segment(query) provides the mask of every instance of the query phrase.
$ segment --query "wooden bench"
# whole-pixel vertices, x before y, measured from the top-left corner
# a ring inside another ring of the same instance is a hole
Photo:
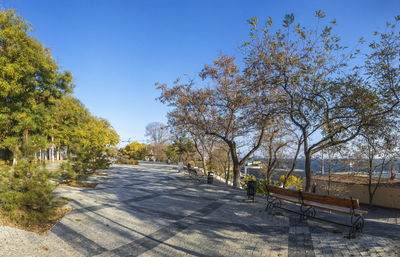
[[[189,178],[191,178],[193,180],[197,181],[195,182],[205,183],[206,179],[206,178],[203,173],[199,174],[197,170],[198,169],[196,169],[192,167],[187,167],[187,170],[186,168]]]
[[[335,197],[312,193],[308,193],[298,190],[286,189],[274,186],[268,185],[266,187],[267,197],[267,205],[265,210],[271,209],[282,206],[281,200],[293,203],[300,205],[300,214],[302,219],[304,219],[308,216],[312,217],[316,217],[316,208],[343,214],[351,215],[351,219],[350,221],[351,225],[343,224],[342,225],[350,226],[349,237],[354,237],[357,233],[362,231],[364,224],[364,217],[368,212],[360,209],[359,199],[348,199]]]

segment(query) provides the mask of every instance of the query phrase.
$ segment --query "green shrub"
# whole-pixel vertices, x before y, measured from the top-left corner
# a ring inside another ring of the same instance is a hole
[[[114,162],[117,164],[130,164],[130,160],[127,158],[119,158]]]
[[[241,187],[246,190],[247,190],[247,182],[250,181],[257,181],[256,184],[256,193],[264,195],[265,193],[265,186],[266,180],[264,179],[258,179],[258,181],[254,175],[249,175],[251,176],[245,176],[245,177],[241,179]]]
[[[78,176],[77,172],[74,170],[73,166],[69,163],[63,163],[60,165],[61,179],[64,180],[76,180]]]
[[[31,224],[36,224],[47,219],[54,214],[54,207],[58,207],[59,203],[52,193],[56,185],[50,181],[56,174],[45,169],[35,164],[22,161],[19,164],[5,172],[0,174],[0,199],[2,212],[12,220],[18,223]]]
[[[117,159],[116,163],[119,164],[125,164],[138,165],[138,161],[136,160],[134,160],[126,158],[121,158]]]
[[[247,182],[250,181],[255,181],[257,180],[255,176],[253,175],[249,175],[251,176],[246,176],[240,179],[242,180],[240,180],[242,188],[246,189],[247,187]]]
[[[89,151],[84,151],[77,153],[75,157],[70,162],[73,168],[77,173],[82,172],[88,172],[97,170],[102,169],[106,169],[111,165],[110,156],[107,155],[100,151],[91,151],[87,150]]]
[[[303,183],[302,178],[292,175],[290,175],[287,180],[286,183],[286,188],[290,188],[294,187],[298,190],[302,190]],[[280,175],[280,179],[278,183],[282,185],[284,183],[285,177],[283,174],[281,177]]]
[[[257,180],[257,194],[265,195],[266,193],[265,187],[266,183],[266,180],[264,179],[259,179],[261,180]]]
[[[80,169],[80,167],[77,167],[77,163],[73,162],[71,163],[64,163],[60,165],[60,178],[65,181],[75,181],[84,179],[88,178],[89,174],[89,173],[86,169],[86,171]]]

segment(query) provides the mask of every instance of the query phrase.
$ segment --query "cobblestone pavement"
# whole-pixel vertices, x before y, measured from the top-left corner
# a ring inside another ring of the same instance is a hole
[[[0,227],[0,256],[53,256],[57,257],[92,256],[106,257],[113,256],[279,256],[400,256],[400,211],[378,208],[371,209],[367,219],[364,233],[354,239],[346,239],[348,228],[314,219],[300,222],[297,214],[279,208],[271,213],[264,211],[265,199],[257,198],[255,203],[246,203],[244,192],[236,190],[219,183],[212,185],[192,181],[183,174],[178,172],[171,166],[159,164],[142,163],[137,166],[114,166],[107,177],[94,177],[90,179],[100,183],[96,188],[82,188],[60,187],[55,191],[59,195],[69,198],[71,207],[75,209],[69,213],[45,235],[40,236],[34,233],[7,227]],[[346,222],[349,218],[320,211],[317,216],[335,221]],[[298,207],[286,205],[289,210]]]

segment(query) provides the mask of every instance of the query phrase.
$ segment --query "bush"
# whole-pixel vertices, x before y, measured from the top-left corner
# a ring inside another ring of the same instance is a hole
[[[60,179],[64,181],[75,181],[85,179],[89,178],[88,177],[90,172],[86,171],[80,169],[80,166],[77,166],[77,163],[73,162],[74,163],[62,163],[60,166]]]
[[[71,164],[73,168],[77,173],[82,171],[83,172],[93,171],[101,169],[107,169],[111,165],[110,156],[100,151],[83,151],[76,154],[76,155],[72,160]]]
[[[295,187],[298,190],[302,190],[303,183],[302,178],[292,175],[290,175],[287,180],[286,183],[286,188],[291,188]],[[279,184],[283,185],[285,178],[285,176],[283,175],[279,177],[281,178],[280,179],[278,183]]]
[[[78,175],[74,169],[71,164],[67,163],[63,163],[60,165],[61,179],[64,180],[76,180],[78,176]]]
[[[134,165],[138,165],[138,161],[137,160],[133,160],[126,158],[120,158],[118,159],[117,159],[116,163],[119,164],[127,164]]]
[[[266,192],[265,193],[265,188],[266,180],[264,179],[259,179],[258,181],[254,175],[249,175],[251,176],[247,176],[241,179],[241,187],[246,190],[247,190],[247,182],[250,181],[257,181],[256,186],[256,193],[264,195]]]
[[[265,195],[266,194],[266,190],[265,188],[266,184],[266,180],[264,179],[259,179],[261,180],[257,180],[257,194]]]
[[[246,176],[242,178],[241,179],[241,184],[243,188],[246,187],[247,187],[247,182],[250,181],[255,181],[257,180],[255,176],[253,175],[249,175],[251,176]]]
[[[54,209],[60,205],[60,204],[52,193],[56,185],[50,181],[55,175],[55,173],[49,171],[35,164],[22,161],[12,169],[0,174],[0,198],[2,211],[14,222],[29,225],[37,224],[47,219],[54,214]]]

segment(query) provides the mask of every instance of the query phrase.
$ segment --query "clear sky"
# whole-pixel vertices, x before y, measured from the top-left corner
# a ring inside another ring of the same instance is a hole
[[[385,22],[400,14],[400,0],[374,0],[320,1],[226,0],[85,0],[0,0],[0,4],[14,9],[35,27],[33,34],[38,40],[51,49],[55,59],[62,68],[73,73],[76,85],[75,94],[93,114],[108,119],[120,135],[122,140],[144,140],[144,126],[153,121],[166,122],[167,107],[154,100],[160,95],[154,86],[155,82],[168,83],[185,74],[194,78],[204,65],[211,62],[222,53],[240,55],[239,47],[247,38],[249,29],[246,20],[256,15],[260,21],[265,21],[266,17],[271,16],[277,24],[286,13],[294,13],[298,22],[307,25],[314,25],[314,11],[320,9],[325,11],[329,18],[336,18],[339,25],[336,30],[346,45],[354,46],[360,36],[367,38],[376,30],[383,30]]]

